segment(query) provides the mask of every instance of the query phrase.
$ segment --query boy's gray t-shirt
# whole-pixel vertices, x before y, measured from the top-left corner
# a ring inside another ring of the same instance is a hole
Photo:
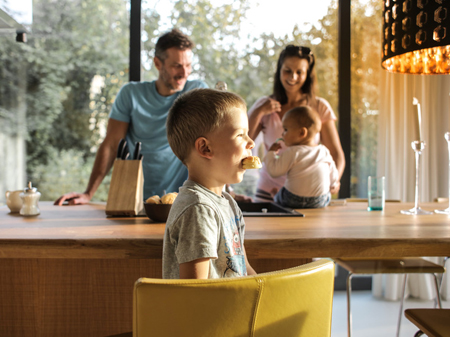
[[[243,276],[247,275],[243,248],[245,225],[241,211],[234,200],[228,193],[224,192],[221,197],[197,183],[187,180],[180,189],[179,193],[171,209],[166,225],[163,248],[163,279],[179,279],[179,264],[203,258],[210,258],[210,265],[208,278],[219,278]]]

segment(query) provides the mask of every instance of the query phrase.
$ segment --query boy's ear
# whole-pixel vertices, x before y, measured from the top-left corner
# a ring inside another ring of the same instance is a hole
[[[301,127],[300,130],[300,136],[303,137],[307,137],[308,135],[308,129],[305,127]]]
[[[209,159],[212,157],[212,152],[208,139],[204,137],[199,137],[195,142],[195,149],[198,154],[202,157]]]

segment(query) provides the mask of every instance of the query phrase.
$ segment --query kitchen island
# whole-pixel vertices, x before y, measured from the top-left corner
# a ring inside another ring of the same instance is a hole
[[[134,282],[140,277],[161,277],[162,243],[165,225],[153,223],[146,217],[107,218],[104,213],[105,205],[95,203],[82,206],[54,206],[49,202],[40,202],[41,216],[25,218],[17,214],[10,214],[6,207],[0,208],[0,336],[106,336],[131,330],[132,292]],[[300,210],[306,217],[250,217],[246,218],[245,246],[250,262],[258,272],[284,268],[303,263],[314,257],[381,257],[450,256],[450,217],[446,215],[409,216],[400,214],[400,210],[412,208],[412,204],[388,203],[384,212],[366,212],[367,203],[348,203],[344,206],[333,206],[322,209]],[[420,205],[425,209],[445,208],[441,204],[432,203]]]

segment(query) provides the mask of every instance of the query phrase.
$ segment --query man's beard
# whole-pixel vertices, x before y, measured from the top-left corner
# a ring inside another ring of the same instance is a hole
[[[184,85],[180,86],[175,86],[172,82],[178,79],[182,79],[184,77],[178,77],[172,78],[167,71],[163,68],[162,67],[161,76],[161,77],[165,86],[171,90],[176,91],[180,91],[183,89]]]

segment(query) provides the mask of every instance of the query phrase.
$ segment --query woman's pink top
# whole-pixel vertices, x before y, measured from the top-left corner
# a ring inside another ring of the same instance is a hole
[[[267,152],[270,147],[277,139],[282,137],[283,129],[281,119],[277,113],[272,113],[264,116],[261,120],[262,129],[265,152]],[[284,184],[286,176],[284,176],[273,178],[269,175],[263,162],[263,166],[260,172],[260,176],[256,188],[270,193],[273,188],[280,189]],[[317,111],[321,119],[322,123],[332,120],[335,121],[337,118],[329,103],[324,99],[317,96],[315,102],[309,102],[308,106],[309,106]],[[251,115],[255,109],[259,107],[270,97],[264,96],[257,100],[247,113]],[[286,147],[283,142],[280,142],[281,147],[280,152],[284,151]],[[316,141],[318,145],[320,142],[320,134],[318,134]]]

